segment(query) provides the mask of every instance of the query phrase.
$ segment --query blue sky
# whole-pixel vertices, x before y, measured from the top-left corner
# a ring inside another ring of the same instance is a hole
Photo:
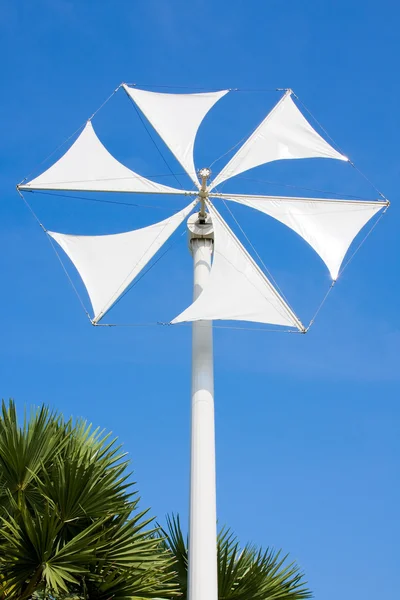
[[[307,336],[222,330],[215,331],[215,351],[219,521],[232,527],[243,540],[282,548],[300,563],[317,598],[326,600],[393,597],[397,591],[400,485],[398,475],[400,436],[399,371],[398,184],[400,171],[398,98],[399,24],[400,10],[394,0],[334,2],[191,0],[100,1],[48,0],[1,2],[0,45],[2,64],[0,111],[0,268],[3,284],[0,318],[2,338],[0,353],[1,395],[14,397],[19,405],[46,402],[68,415],[80,415],[116,433],[131,454],[142,501],[162,521],[168,511],[187,515],[190,369],[190,328],[96,328],[90,327],[46,239],[15,192],[15,185],[78,127],[121,82],[213,88],[293,88],[346,153],[392,202],[391,208],[349,266]],[[308,322],[329,284],[328,273],[319,259],[296,235],[263,215],[235,207],[235,214],[303,320]],[[172,319],[191,301],[191,265],[184,238],[110,314],[116,322]],[[375,198],[374,190],[347,165],[318,161],[272,163],[226,185],[227,190],[287,194],[283,183],[296,186],[292,194],[303,195],[306,187]],[[69,232],[102,233],[122,231],[160,220],[184,204],[175,198],[164,208],[131,208],[35,195],[31,203],[47,227]],[[232,94],[211,111],[199,133],[195,154],[198,167],[213,161],[253,128],[280,97],[276,92]],[[94,126],[109,149],[128,166],[146,175],[169,174],[124,94],[120,91],[95,118]],[[182,170],[160,145],[171,167],[183,181]],[[159,180],[174,185],[169,177]]]

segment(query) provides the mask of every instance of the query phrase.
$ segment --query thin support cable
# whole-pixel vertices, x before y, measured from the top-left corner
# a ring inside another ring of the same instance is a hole
[[[45,233],[47,233],[46,229],[35,212],[30,204],[26,199],[22,193],[17,186],[17,191],[24,203],[31,213],[34,218]]]
[[[254,246],[242,227],[229,207],[224,199],[222,199],[223,203],[243,235],[255,254],[265,270],[268,274],[277,289],[289,307],[292,312],[294,312],[283,292],[280,288],[274,277],[266,266],[264,262]]]
[[[82,124],[69,136],[60,144],[49,154],[29,172],[17,186],[17,187],[23,185],[24,182],[27,181],[34,172],[45,163],[65,145],[72,138],[79,132],[83,129],[87,122],[86,121]]]
[[[326,136],[343,156],[346,156],[343,151],[336,142],[329,134],[304,103],[294,92],[292,92],[294,96],[316,123]],[[355,164],[352,160],[346,157],[348,162],[367,182],[384,200],[388,202],[388,200],[386,197],[376,186]]]
[[[298,101],[303,107],[305,110],[312,118],[321,130],[332,143],[336,148],[339,152],[341,155],[346,156],[344,152],[330,135],[327,131],[317,119],[304,103],[292,90],[292,94]]]
[[[365,242],[372,232],[376,227],[387,211],[388,207],[389,206],[386,206],[381,213],[372,226],[351,255],[340,271],[338,277],[340,277],[344,271],[353,259]]]
[[[231,178],[229,178],[225,180],[216,187],[215,188],[213,187],[209,193],[210,196],[221,194],[223,193],[222,191],[226,184],[229,180]]]
[[[358,196],[345,193],[341,193],[327,190],[323,190],[316,188],[312,188],[290,184],[289,184],[256,178],[251,178],[239,175],[235,178],[254,182],[263,183],[295,189],[319,193],[324,194],[334,195],[340,197],[346,197],[351,199],[362,200],[368,200],[370,199]],[[239,195],[238,193],[233,195]]]
[[[281,98],[278,102],[261,122],[249,135],[244,137],[239,141],[237,145],[241,143],[244,139],[246,140],[241,148],[248,142],[263,123],[270,119],[273,114],[281,104],[286,97],[287,97],[289,93],[293,92],[289,89],[278,89],[275,91],[285,91],[284,95]],[[217,179],[225,169],[229,166],[230,162],[229,161],[215,179]],[[230,175],[222,181],[223,184],[235,175]],[[213,181],[211,186],[210,190],[213,190],[215,186]],[[231,161],[236,156],[235,154]],[[231,150],[227,151],[230,152]]]
[[[237,326],[225,325],[217,325],[213,322],[212,326],[214,330],[215,329],[238,330],[247,331],[277,332],[282,333],[289,333],[302,334],[306,333],[306,331],[294,329],[283,329],[275,328],[255,327]],[[208,324],[201,325],[203,324],[197,320],[192,322],[184,322],[176,323],[160,322],[159,325],[172,326],[191,326],[194,322],[199,327],[208,327]]]
[[[48,240],[56,255],[60,264],[61,264],[63,270],[66,275],[68,280],[78,299],[86,315],[91,323],[93,324],[93,321],[88,310],[87,309],[75,285],[66,268],[52,239],[50,235],[46,231]]]
[[[255,327],[253,328],[251,327],[231,326],[213,325],[213,329],[227,329],[231,330],[252,331],[259,331],[269,333],[284,333],[299,334],[303,334],[307,332],[302,330],[288,329],[269,328]]]
[[[109,96],[91,116],[83,123],[69,136],[60,144],[44,159],[34,167],[22,181],[18,184],[17,189],[19,185],[21,185],[42,165],[46,162],[56,153],[72,138],[81,130],[84,128],[88,121],[91,121],[94,117],[107,103],[115,94],[120,88],[123,84],[121,83]]]
[[[52,247],[70,283],[82,306],[92,325],[97,326],[106,326],[113,327],[118,325],[116,324],[102,324],[97,322],[92,319],[81,297],[68,272],[58,252],[50,235],[47,234]],[[172,244],[152,263],[148,269],[143,272],[133,281],[131,285],[127,287],[124,291],[113,304],[112,307],[113,309],[131,289],[136,286],[139,282],[171,249],[177,245],[186,232],[184,231],[178,240]],[[145,326],[153,324],[151,323],[133,323],[128,326]],[[161,322],[156,324],[162,324]]]
[[[258,127],[251,133],[244,136],[234,145],[228,150],[212,162],[209,167],[211,169],[212,166],[217,162],[233,151],[235,149],[244,142],[249,139],[254,132],[260,126],[256,126]],[[277,88],[274,90],[267,90],[270,91],[284,91],[285,93],[292,90],[290,90],[286,88]],[[251,92],[260,91],[262,90],[242,90],[237,89],[228,91],[247,91]],[[274,110],[275,106],[274,108],[271,110]]]
[[[350,165],[366,180],[369,185],[371,185],[374,190],[380,195],[382,199],[389,203],[389,201],[386,197],[375,185],[355,164],[353,161],[349,160]]]
[[[234,145],[224,153],[214,160],[209,166],[210,170],[212,166],[230,153],[245,141],[250,136],[246,135],[245,135]]]
[[[47,230],[42,223],[30,204],[26,199],[20,190],[17,187],[17,190],[24,203],[31,213],[45,234],[50,243],[72,287],[74,291],[77,296],[80,303],[89,320],[92,322],[91,316],[90,315],[80,295],[69,274],[66,269],[56,248],[50,235],[49,235]]]
[[[96,327],[134,327],[134,328],[159,326],[164,327],[187,326],[191,326],[193,322],[186,322],[175,324],[170,323],[172,322],[148,322],[142,323],[136,322],[138,323],[109,323],[105,324],[99,323],[91,323]],[[213,322],[212,327],[214,329],[218,329],[246,331],[254,331],[268,333],[280,333],[303,334],[306,332],[291,329],[265,328],[259,327],[246,327],[225,325],[227,326],[219,325],[215,325]],[[196,322],[196,325],[200,327],[208,327],[208,325]]]
[[[91,121],[95,116],[108,102],[119,90],[122,87],[123,83],[120,83],[119,85],[106,99],[93,114],[89,117],[88,121]]]
[[[101,319],[110,309],[111,307],[115,305],[115,302],[112,303],[107,310],[104,310],[108,303],[112,301],[115,296],[123,286],[126,281],[131,275],[134,270],[146,254],[154,245],[162,234],[168,224],[167,222],[165,225],[151,244],[145,251],[133,267],[130,272],[115,292],[101,310],[100,309],[99,315],[96,319],[96,321]],[[122,295],[118,297],[117,302],[124,296],[128,289],[132,289],[131,288],[128,283],[128,288],[122,292]],[[192,211],[196,205],[197,205],[198,201],[192,203]],[[170,221],[175,215],[172,215],[169,220]],[[162,247],[167,240],[160,246]],[[181,222],[177,227],[182,223],[183,218]],[[159,261],[157,259],[156,263]]]
[[[174,89],[197,90],[208,91],[206,92],[215,91],[220,91],[222,88],[215,88],[192,86],[168,85],[147,84],[141,83],[125,83],[125,85],[133,87],[144,88]],[[267,92],[288,91],[290,88],[224,88],[231,92]]]
[[[232,236],[239,250],[248,254],[248,260],[253,261],[255,268],[259,270],[259,274],[266,279],[270,290],[278,300],[281,307],[285,308],[284,313],[276,307],[281,316],[287,316],[288,312],[292,320],[296,323],[299,330],[304,333],[305,329],[303,325],[285,298],[283,292],[281,292],[281,296],[278,291],[279,287],[275,281],[276,287],[273,286],[262,270],[248,253],[244,247],[229,228],[228,224],[224,220],[215,208],[209,199],[206,200],[207,206],[215,211],[215,215],[228,234]],[[230,210],[228,209],[237,224],[245,236],[248,242],[258,257],[267,272],[269,272],[252,244]],[[268,304],[272,305],[271,299],[264,294],[262,295]],[[251,283],[248,277],[244,277]],[[236,266],[235,269],[239,272]],[[273,280],[272,274],[271,279]]]
[[[322,300],[316,311],[311,319],[309,324],[307,328],[306,327],[306,332],[308,332],[311,327],[314,323],[315,320],[328,298],[337,280],[333,280],[328,290]]]
[[[328,290],[317,309],[310,322],[306,330],[307,332],[314,323],[316,318],[327,300],[332,290],[339,278],[358,252],[372,232],[376,227],[386,212],[388,207],[386,207],[381,213],[378,218],[351,255],[347,261],[341,269],[336,280],[333,280]]]
[[[159,326],[163,324],[159,322],[149,322],[139,323],[141,322],[133,323],[100,323],[92,322],[93,327],[136,327],[138,328],[143,327]]]
[[[146,208],[167,210],[171,210],[171,205],[151,205],[118,201],[109,200],[94,198],[73,195],[71,194],[58,193],[39,190],[23,190],[26,192],[33,194],[38,194],[77,200],[81,200],[90,202],[110,204],[120,205],[135,208]],[[175,210],[179,210],[178,206]]]
[[[130,291],[150,272],[163,257],[179,243],[186,232],[186,230],[184,230],[178,239],[173,243],[169,245],[166,249],[146,270],[141,272],[140,276],[135,279],[123,292],[111,307],[115,307],[129,291]]]
[[[47,229],[45,228],[29,203],[25,198],[21,191],[17,189],[19,194],[28,209],[46,235],[46,236],[58,259],[66,276],[78,299],[85,313],[92,325],[98,326],[103,325],[95,322],[91,317],[81,297],[66,268],[54,243],[52,238],[49,234]],[[187,231],[183,231],[179,239],[168,247],[150,266],[147,270],[141,273],[140,277],[136,278],[132,283],[120,296],[113,305],[113,307],[125,296],[127,292],[135,286],[163,257],[170,250],[178,243],[186,232]],[[197,201],[193,203],[193,209],[196,205]],[[105,326],[114,326],[113,324]]]
[[[156,147],[157,151],[170,172],[174,177],[181,189],[184,189],[181,183],[174,173],[165,157],[164,156],[146,124],[143,118],[141,113],[136,105],[136,104],[127,91],[126,93],[127,95],[133,105],[136,112],[140,120],[151,140],[154,146]]]

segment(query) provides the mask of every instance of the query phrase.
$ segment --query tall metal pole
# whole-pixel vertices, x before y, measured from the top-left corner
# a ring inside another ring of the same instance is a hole
[[[215,452],[214,397],[213,353],[212,322],[208,321],[193,322],[192,339],[192,380],[190,504],[188,581],[188,600],[218,600],[217,564],[216,485]],[[211,268],[211,260],[213,249],[213,236],[211,219],[205,212],[204,202],[207,177],[202,177],[202,190],[204,195],[199,194],[201,201],[201,207],[198,215],[194,215],[188,219],[189,242],[194,264],[194,300],[199,296],[207,282]]]

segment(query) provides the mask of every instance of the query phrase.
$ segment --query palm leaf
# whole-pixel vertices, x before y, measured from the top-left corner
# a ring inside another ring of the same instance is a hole
[[[161,538],[163,548],[169,552],[173,557],[174,561],[172,566],[173,578],[184,599],[187,595],[188,546],[188,541],[184,536],[181,528],[179,515],[172,514],[172,516],[167,516],[167,530],[161,529],[158,536]]]
[[[281,556],[281,552],[268,548],[264,551],[248,544],[242,550],[236,537],[229,529],[223,528],[218,535],[218,600],[304,600],[311,597],[311,592],[306,586],[303,574],[295,563],[288,563],[287,556]],[[183,535],[180,524],[179,517],[173,515],[167,518],[167,529],[163,530],[164,538],[163,545],[175,559],[172,569],[176,572],[174,580],[179,587],[183,600],[187,598],[187,570],[188,560],[187,541]]]
[[[26,415],[23,426],[19,426],[15,406],[11,401],[8,406],[4,402],[0,420],[0,595],[10,600],[26,600],[32,597],[53,597],[69,599],[76,596],[96,598],[159,598],[172,596],[176,587],[173,581],[172,557],[161,545],[158,532],[147,512],[138,510],[139,497],[130,480],[126,455],[111,436],[98,429],[94,429],[84,421],[67,420],[43,407],[32,412],[29,419]]]
[[[2,407],[2,418],[0,418],[0,506],[7,509],[9,493],[20,502],[25,501],[34,503],[38,493],[31,484],[34,475],[50,460],[61,451],[64,442],[62,433],[59,427],[56,415],[44,407],[32,412],[30,419],[25,415],[23,428],[19,428],[15,405],[11,400],[8,407],[3,400]]]

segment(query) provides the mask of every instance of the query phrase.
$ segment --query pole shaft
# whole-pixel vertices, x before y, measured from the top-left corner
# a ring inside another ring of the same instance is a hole
[[[217,565],[216,488],[215,455],[214,394],[212,321],[193,322],[192,339],[192,396],[191,419],[191,465],[190,488],[190,516],[189,535],[188,596],[189,600],[218,600]],[[212,239],[191,239],[194,267],[194,300],[198,297],[209,277],[213,244]]]

